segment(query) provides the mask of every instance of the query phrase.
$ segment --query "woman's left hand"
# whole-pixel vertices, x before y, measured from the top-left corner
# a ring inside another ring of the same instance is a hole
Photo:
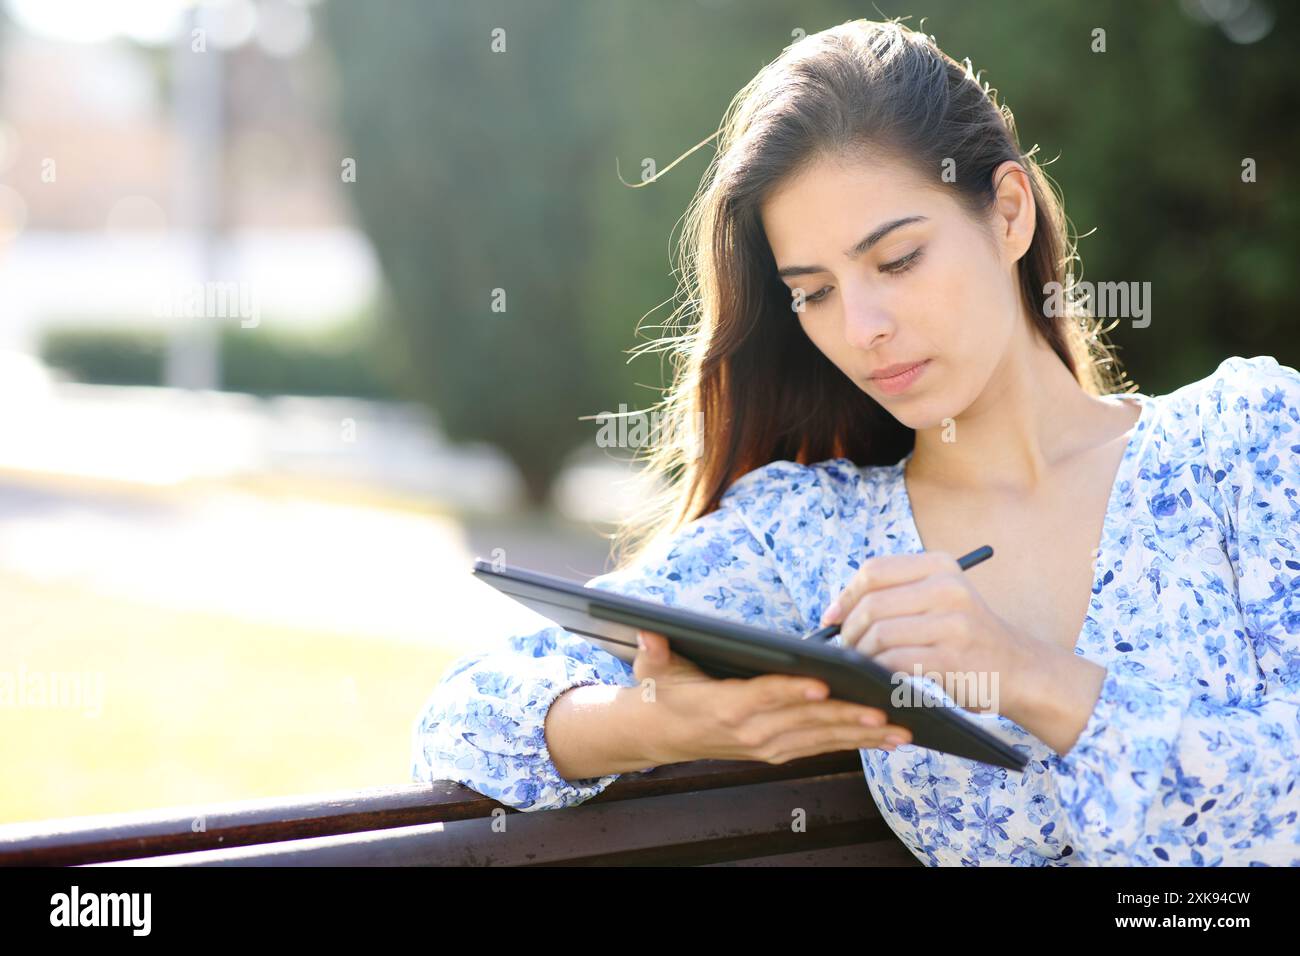
[[[841,623],[840,639],[843,647],[857,649],[894,673],[932,678],[958,705],[975,712],[995,711],[1014,720],[1028,692],[1043,672],[1044,657],[1053,650],[1050,645],[1020,633],[987,606],[953,556],[936,550],[917,554],[882,555],[867,559],[823,616],[822,625]],[[981,699],[962,700],[973,695]]]

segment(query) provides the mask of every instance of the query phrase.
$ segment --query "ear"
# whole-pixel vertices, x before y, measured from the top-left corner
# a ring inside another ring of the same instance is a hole
[[[996,240],[1010,263],[1014,263],[1024,256],[1032,241],[1035,229],[1036,207],[1028,174],[1018,162],[1008,160],[999,165],[992,174],[995,187],[995,211],[993,219]]]

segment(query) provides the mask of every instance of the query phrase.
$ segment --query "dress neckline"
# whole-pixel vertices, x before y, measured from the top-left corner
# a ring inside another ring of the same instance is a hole
[[[1099,542],[1095,550],[1091,588],[1085,616],[1073,645],[1074,655],[1082,655],[1081,646],[1088,632],[1088,625],[1092,617],[1092,595],[1099,593],[1106,564],[1106,545],[1111,536],[1122,492],[1128,481],[1142,438],[1149,427],[1154,401],[1152,396],[1135,393],[1115,393],[1100,397],[1107,400],[1128,399],[1139,403],[1139,415],[1133,426],[1110,489]],[[906,550],[916,554],[924,550],[905,482],[905,464],[912,456],[914,448],[892,467],[891,499],[899,506],[903,518],[904,530],[908,538]]]

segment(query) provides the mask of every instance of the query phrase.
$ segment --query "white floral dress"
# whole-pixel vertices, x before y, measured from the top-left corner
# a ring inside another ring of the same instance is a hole
[[[1142,408],[1113,485],[1096,560],[1090,607],[1074,652],[1107,668],[1099,700],[1073,748],[1061,756],[1006,717],[983,717],[979,723],[1030,758],[1022,773],[910,745],[860,751],[867,785],[885,820],[917,857],[928,865],[1300,865],[1300,372],[1266,357],[1225,359],[1211,375],[1162,396],[1133,395]],[[817,627],[821,614],[867,556],[921,551],[903,479],[903,464],[860,468],[840,457],[808,466],[780,460],[751,471],[727,489],[719,509],[690,523],[625,569],[594,578],[588,585],[800,636]],[[619,775],[571,781],[561,778],[547,753],[543,722],[552,700],[571,687],[595,683],[635,685],[629,665],[557,626],[514,635],[492,650],[461,657],[444,674],[416,721],[412,742],[412,778],[453,780],[523,811],[578,805],[608,787]]]

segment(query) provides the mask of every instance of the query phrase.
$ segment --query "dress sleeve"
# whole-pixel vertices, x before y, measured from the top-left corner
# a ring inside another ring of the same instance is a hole
[[[1225,520],[1229,559],[1237,577],[1238,601],[1258,666],[1257,683],[1240,687],[1230,703],[1209,698],[1200,686],[1150,681],[1120,661],[1110,663],[1091,719],[1068,754],[1049,762],[1075,838],[1072,845],[1086,863],[1124,865],[1300,865],[1300,463],[1300,374],[1268,357],[1231,358],[1222,363],[1199,400],[1199,418],[1210,471],[1202,480],[1216,489]]]
[[[466,655],[453,662],[423,707],[413,730],[411,772],[413,781],[452,780],[523,812],[581,804],[610,786],[621,774],[572,780],[561,777],[550,756],[543,728],[552,702],[570,688],[596,683],[628,687],[636,684],[631,665],[581,637],[556,626],[510,636],[502,647]],[[735,489],[753,487],[761,468],[732,484],[718,509],[661,538],[628,567],[588,580],[587,585],[666,605],[799,635],[805,624],[778,575],[772,554],[755,538]]]

